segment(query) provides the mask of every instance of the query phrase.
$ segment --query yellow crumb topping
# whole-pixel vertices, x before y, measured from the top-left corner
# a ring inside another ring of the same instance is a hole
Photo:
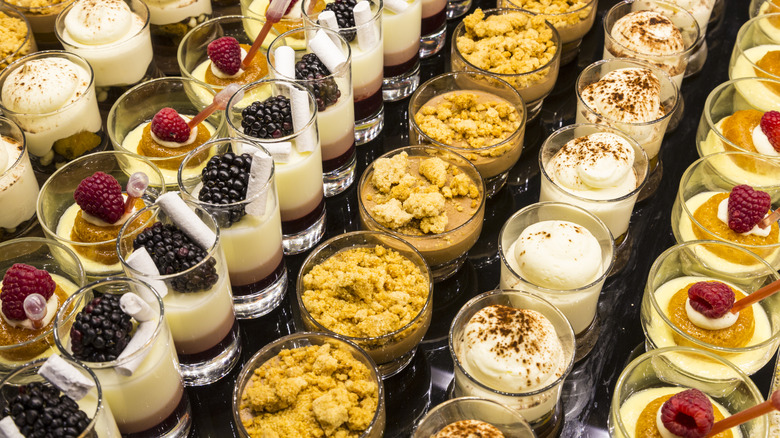
[[[55,5],[69,1],[70,0],[6,0],[6,2],[12,5],[28,9],[32,9],[43,8]]]
[[[509,6],[514,7],[542,15],[552,24],[557,28],[571,26],[576,24],[588,18],[591,12],[593,6],[585,8],[592,1],[588,0],[508,0]],[[577,11],[576,15],[571,13]]]
[[[4,13],[0,12],[0,70],[18,58],[28,53],[31,50],[19,50],[24,43],[27,35],[27,28],[24,22],[21,18],[10,16]],[[17,54],[11,59],[5,59],[14,54]]]

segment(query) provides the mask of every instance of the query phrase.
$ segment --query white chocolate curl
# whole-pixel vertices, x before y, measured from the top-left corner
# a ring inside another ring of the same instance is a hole
[[[288,46],[280,46],[274,50],[274,67],[282,79],[295,79],[295,50]]]
[[[253,153],[246,198],[249,199],[255,197],[246,207],[246,212],[251,215],[256,216],[261,216],[265,214],[269,187],[266,186],[273,168],[273,158],[266,156],[262,151],[258,150]]]
[[[403,0],[383,0],[383,4],[386,9],[388,9],[394,13],[399,14],[403,12],[408,8],[408,4]]]
[[[159,270],[150,255],[144,247],[140,247],[127,257],[126,261],[129,266],[138,271],[150,277],[155,277],[160,276]],[[168,289],[165,283],[161,280],[150,278],[146,278],[145,280],[161,297],[165,297],[168,293]]]
[[[318,21],[321,26],[337,32],[339,31],[339,28],[336,16],[334,12],[329,10],[324,10],[318,17]],[[338,45],[340,44],[340,40],[337,36],[332,34],[328,34],[333,42]]]
[[[21,433],[13,420],[11,416],[5,416],[0,422],[0,438],[25,438],[25,436]]]
[[[260,142],[263,147],[268,150],[271,154],[274,161],[281,163],[285,163],[289,162],[290,157],[292,150],[292,142],[266,143]]]
[[[312,114],[309,108],[309,92],[301,90],[295,88],[291,88],[291,96],[290,101],[294,131],[299,134],[296,138],[296,147],[298,151],[302,153],[315,151],[318,140],[315,136],[313,126],[307,126],[307,123],[312,119]]]
[[[56,354],[49,357],[39,369],[37,373],[43,377],[73,400],[78,401],[88,394],[91,389],[95,387],[94,382],[82,374],[79,370]]]
[[[133,293],[124,293],[120,299],[120,307],[123,312],[141,322],[153,321],[157,316],[157,315],[150,305],[139,296]]]
[[[171,192],[161,195],[156,202],[170,218],[175,225],[177,226],[194,241],[204,249],[208,250],[213,246],[216,241],[216,235],[187,205],[176,192]]]
[[[323,30],[318,30],[314,36],[308,41],[309,47],[315,55],[319,58],[332,74],[339,70],[347,60],[339,46],[337,46]]]
[[[129,360],[124,359],[140,350],[153,336],[157,326],[157,321],[148,321],[142,322],[138,325],[134,334],[123,351],[117,359],[118,364],[115,369],[117,373],[123,376],[131,376],[137,369],[152,349],[148,347],[144,352]]]
[[[374,24],[368,25],[372,21],[373,15],[368,1],[363,0],[358,2],[353,9],[353,13],[357,29],[357,37],[360,50],[367,51],[374,47],[378,42],[378,36]]]

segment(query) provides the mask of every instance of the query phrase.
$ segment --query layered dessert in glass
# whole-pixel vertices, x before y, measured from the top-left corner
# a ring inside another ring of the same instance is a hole
[[[271,42],[279,35],[291,30],[303,27],[305,11],[301,10],[302,0],[292,0],[281,19],[276,23],[272,27],[262,44],[263,49],[267,49]],[[266,20],[266,13],[270,5],[270,0],[240,0],[241,15],[254,19],[250,22],[248,22],[247,31],[254,40],[258,34]],[[325,3],[323,0],[315,0],[316,7],[322,9]],[[299,47],[303,47],[303,41],[297,42]]]
[[[397,101],[410,95],[419,85],[420,80],[419,61],[419,56],[422,13],[422,0],[392,0],[388,2],[383,2],[382,20],[384,67],[382,92],[384,101]]]
[[[150,27],[155,62],[165,75],[179,75],[176,51],[185,35],[199,24],[211,18],[212,12],[211,0],[141,0],[149,7]]]
[[[0,39],[0,71],[17,59],[30,53],[37,51],[37,46],[30,26],[24,15],[15,9],[4,6],[0,6],[0,25],[4,30]]]
[[[58,43],[55,33],[55,22],[58,15],[63,9],[75,0],[8,0],[3,3],[5,3],[22,13],[26,18],[35,37],[36,42],[44,49],[52,49],[58,47]]]
[[[537,437],[523,417],[516,411],[502,404],[489,399],[474,397],[459,397],[444,402],[431,409],[416,427],[412,438],[460,438],[474,436],[482,438],[503,438],[507,437],[528,438]]]
[[[735,79],[745,77],[756,77],[780,79],[780,13],[760,15],[744,23],[738,32],[736,42],[733,49],[729,65],[729,79]],[[772,97],[775,93],[767,93]]]
[[[421,15],[422,19],[421,26],[420,49],[419,54],[420,58],[426,58],[435,55],[444,47],[446,40],[446,16],[448,0],[422,0],[422,6]]]
[[[717,0],[671,0],[671,2],[683,8],[691,14],[697,22],[700,31],[699,40],[696,44],[696,49],[690,55],[686,69],[685,77],[691,76],[701,71],[707,58],[708,48],[706,37],[707,28],[711,20],[711,15],[716,4]]]
[[[0,213],[0,241],[11,239],[25,234],[36,223],[35,210],[35,203],[39,190],[37,181],[29,158],[25,136],[14,122],[4,117],[0,117],[0,205],[6,206]]]

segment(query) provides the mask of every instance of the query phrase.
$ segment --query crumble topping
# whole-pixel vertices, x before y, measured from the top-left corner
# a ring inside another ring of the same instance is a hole
[[[5,59],[17,52],[24,43],[28,31],[24,21],[20,18],[14,17],[0,11],[0,70],[19,57],[23,56],[28,50],[19,51],[24,53],[19,53],[12,59]]]
[[[52,6],[69,1],[70,0],[7,0],[7,3],[16,6],[29,9],[35,9],[48,7]]]

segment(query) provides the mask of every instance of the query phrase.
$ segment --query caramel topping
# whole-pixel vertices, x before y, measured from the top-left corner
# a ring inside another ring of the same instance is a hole
[[[162,169],[173,170],[177,170],[187,153],[208,141],[211,136],[211,134],[204,124],[202,123],[197,126],[198,131],[195,140],[191,144],[176,148],[169,148],[161,145],[154,141],[151,135],[151,122],[144,127],[142,135],[138,148],[138,153],[143,156],[155,158],[161,158],[176,157],[166,160],[155,160],[155,164]],[[191,160],[191,163],[194,167],[207,158],[207,154],[201,154]]]
[[[71,240],[78,242],[89,243],[101,243],[93,245],[74,245],[75,251],[87,258],[108,265],[114,264],[119,262],[118,256],[116,252],[116,241],[123,224],[102,227],[91,223],[83,218],[83,211],[79,209],[70,236]],[[145,207],[143,199],[135,199],[134,209],[139,210]],[[151,217],[151,212],[145,214],[139,223],[146,223]],[[132,233],[128,238],[134,238],[136,233]]]
[[[757,76],[763,78],[780,79],[780,51],[768,51],[755,65],[760,68],[753,69]],[[776,84],[766,84],[770,87],[777,93],[780,93],[780,85]]]
[[[242,84],[243,85],[258,81],[264,78],[268,73],[268,69],[267,62],[264,56],[255,56],[251,61],[249,66],[245,69],[243,74],[235,78],[220,78],[214,75],[210,66],[206,68],[205,77],[205,82],[212,85],[222,86],[226,86],[232,83]],[[246,44],[239,45],[246,51],[249,52],[250,46]]]
[[[658,429],[657,424],[657,416],[658,412],[666,401],[670,399],[675,394],[669,394],[660,397],[650,402],[641,413],[637,422],[635,432],[635,438],[663,438]],[[717,407],[713,405],[714,421],[716,422],[724,419],[724,415]],[[713,438],[733,438],[732,432],[728,430],[714,436]]]

